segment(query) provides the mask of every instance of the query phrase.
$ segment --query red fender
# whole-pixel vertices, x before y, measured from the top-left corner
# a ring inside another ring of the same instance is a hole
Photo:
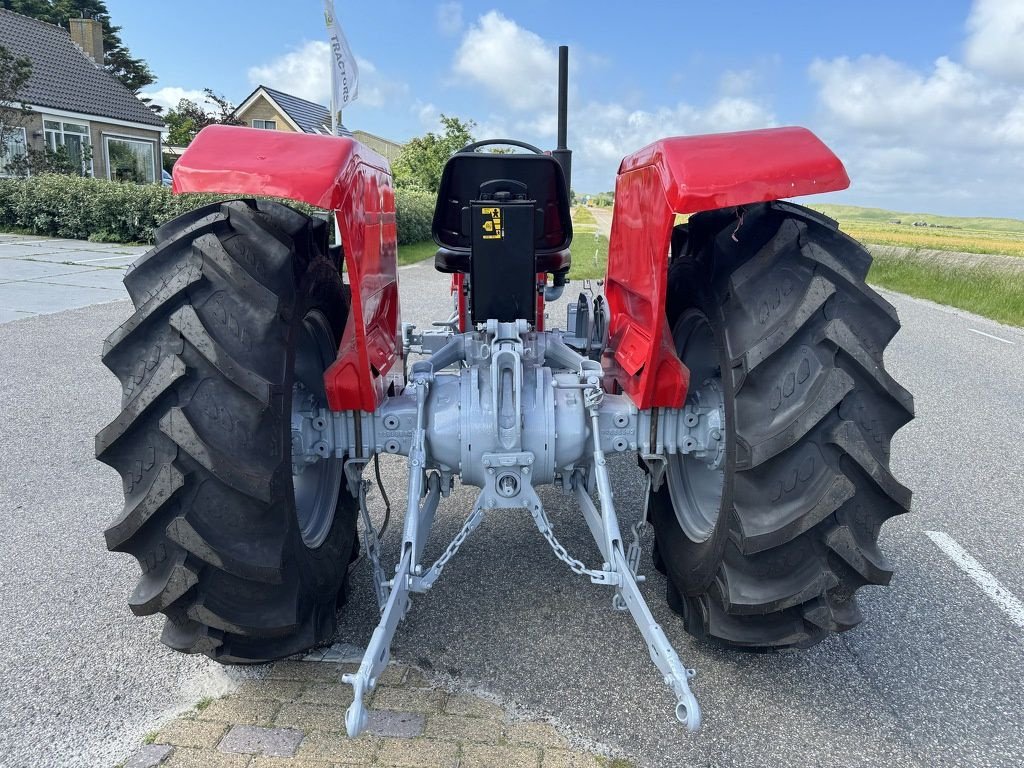
[[[335,212],[343,242],[351,295],[350,313],[336,360],[324,375],[331,410],[374,410],[384,397],[389,372],[402,355],[397,270],[397,236],[391,175],[387,160],[351,138],[325,136],[224,126],[211,126],[201,131],[175,165],[172,184],[175,193],[204,192],[270,196],[300,201]]]
[[[676,356],[665,315],[667,272],[671,235],[676,215],[845,189],[850,182],[842,163],[813,133],[800,127],[662,139],[624,158],[618,171],[605,292],[610,312],[609,350],[604,357],[605,375],[630,397],[638,408],[681,407],[685,398],[690,376]]]

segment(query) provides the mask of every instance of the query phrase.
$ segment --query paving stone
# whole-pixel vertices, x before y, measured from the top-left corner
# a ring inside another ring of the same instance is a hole
[[[444,709],[446,714],[480,717],[495,720],[504,720],[504,712],[501,707],[475,696],[467,694],[448,695]]]
[[[372,703],[373,708],[378,709],[428,713],[441,711],[444,701],[444,692],[436,689],[383,687],[376,690]]]
[[[247,768],[251,755],[234,755],[218,753],[212,750],[200,749],[179,748],[174,751],[169,760],[160,768]]]
[[[425,727],[425,716],[420,713],[396,712],[385,710],[370,710],[366,732],[376,736],[402,738],[413,738],[423,734]]]
[[[410,669],[402,665],[394,664],[390,664],[381,675],[378,681],[378,685],[389,686],[399,686],[404,684]]]
[[[307,730],[340,731],[345,731],[345,709],[341,707],[306,703],[285,702],[275,718],[275,726],[294,727]]]
[[[248,681],[244,682],[234,696],[254,699],[275,700],[293,700],[299,698],[307,686],[306,682],[277,679],[265,679]]]
[[[306,760],[294,758],[262,757],[254,757],[246,768],[334,768],[334,763],[315,760]],[[354,764],[352,765],[369,766],[369,763]]]
[[[155,743],[166,744],[183,747],[193,747],[198,748],[215,746],[227,729],[227,726],[221,723],[179,719],[162,728],[155,739]]]
[[[562,749],[568,749],[569,743],[567,739],[560,734],[549,724],[538,722],[516,722],[505,725],[505,734],[508,741],[514,743],[537,745],[542,747]]]
[[[502,737],[502,725],[498,722],[479,718],[450,715],[431,715],[427,720],[425,735],[435,738],[458,741],[483,742],[499,742]]]
[[[243,696],[235,695],[230,697],[213,701],[196,716],[201,720],[223,722],[243,725],[272,726],[275,717],[281,706],[280,702],[271,700],[253,699]]]
[[[555,749],[546,749],[543,756],[542,768],[602,768],[602,762],[595,756],[580,752]]]
[[[464,745],[461,754],[459,768],[493,768],[497,766],[504,768],[538,768],[541,760],[541,750],[537,747],[505,745]]]
[[[351,686],[339,683],[309,683],[298,698],[297,702],[335,706],[346,708],[353,702],[353,690]]]
[[[274,664],[269,673],[268,678],[308,682],[340,682],[341,675],[346,672],[354,672],[358,670],[358,665],[293,661],[284,661]]]
[[[423,671],[413,668],[408,668],[403,683],[406,687],[414,688],[423,687],[432,687],[432,683],[428,678]]]
[[[292,757],[304,736],[303,731],[292,728],[266,728],[248,725],[234,725],[223,738],[218,746],[219,751],[224,752],[253,754],[274,757]]]
[[[322,662],[339,662],[359,664],[361,662],[365,649],[359,647],[348,643],[336,643],[328,648],[311,651],[303,660],[318,660]]]
[[[362,765],[371,763],[379,748],[380,740],[364,734],[355,739],[349,739],[345,734],[318,732],[310,732],[299,746],[296,756],[304,760],[321,760],[343,765]]]
[[[155,768],[161,765],[173,751],[175,748],[169,745],[155,744],[149,744],[141,747],[129,760],[125,762],[122,768]]]
[[[420,738],[418,739],[386,739],[382,741],[381,748],[377,756],[377,765],[392,768],[450,768],[456,765],[459,748],[457,743]]]

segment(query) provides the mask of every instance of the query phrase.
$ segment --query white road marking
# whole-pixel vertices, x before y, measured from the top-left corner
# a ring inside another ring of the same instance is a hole
[[[100,258],[74,260],[69,263],[75,264],[88,264],[111,260],[122,260],[128,258],[135,258],[135,256],[128,254],[122,254],[118,255]]]
[[[1004,613],[1019,627],[1024,629],[1024,604],[1010,592],[989,572],[951,537],[943,532],[933,531],[925,531],[926,535],[962,570],[967,574]]]
[[[972,328],[968,328],[969,331],[1003,343],[1011,345],[1015,345],[1015,342],[1007,340],[997,336]]]

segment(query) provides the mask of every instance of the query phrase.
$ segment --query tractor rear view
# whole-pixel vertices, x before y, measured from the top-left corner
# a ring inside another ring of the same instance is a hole
[[[742,649],[804,648],[862,621],[855,594],[862,585],[887,584],[892,572],[877,543],[883,522],[909,509],[911,493],[889,473],[890,439],[913,416],[913,398],[884,370],[883,351],[900,327],[894,308],[864,283],[871,257],[830,219],[781,198],[844,189],[849,183],[841,163],[814,135],[799,127],[660,140],[625,158],[619,168],[604,295],[572,304],[566,330],[546,329],[544,306],[566,289],[572,233],[565,109],[567,51],[560,50],[559,147],[550,154],[508,138],[469,145],[452,156],[444,169],[433,221],[437,270],[451,275],[455,307],[443,330],[421,331],[399,319],[394,198],[387,161],[350,139],[214,126],[202,132],[174,169],[176,192],[214,191],[295,199],[335,212],[340,244],[329,246],[329,224],[285,205],[249,197],[200,208],[158,229],[157,242],[124,279],[136,311],[106,342],[103,359],[122,385],[122,413],[97,436],[97,455],[123,477],[125,510],[106,532],[108,548],[136,556],[143,571],[129,603],[136,615],[165,614],[163,641],[172,648],[230,663],[263,662],[330,642],[346,599],[376,599],[381,615],[358,671],[344,676],[356,693],[345,720],[351,736],[367,724],[366,698],[376,686],[412,594],[427,592],[484,516],[527,515],[571,571],[610,588],[612,607],[630,614],[675,701],[675,716],[693,730],[702,719],[686,667],[649,610],[640,575],[640,537],[647,522],[654,527],[653,566],[667,576],[667,601],[691,635]],[[408,479],[399,561],[383,564],[363,476],[381,453],[407,457]],[[559,545],[536,488],[550,484],[576,502],[602,556],[585,565]],[[643,515],[631,531],[621,531],[606,462],[615,453],[635,455],[647,476]],[[479,491],[461,530],[435,563],[422,559],[436,512],[457,481]],[[374,595],[348,595],[348,573],[361,550],[373,573]]]

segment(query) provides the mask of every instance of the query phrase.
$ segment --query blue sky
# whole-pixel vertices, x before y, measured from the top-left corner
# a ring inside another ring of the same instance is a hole
[[[831,196],[832,201],[938,213],[1024,217],[1024,0],[807,2],[550,2],[489,4],[448,2],[338,2],[336,11],[361,66],[360,99],[345,112],[345,124],[402,141],[436,128],[440,112],[477,121],[477,138],[500,134],[550,147],[554,142],[555,47],[562,42],[572,46],[570,146],[574,149],[574,188],[586,191],[612,189],[618,159],[660,136],[793,124],[807,125],[829,143],[846,163],[854,183],[851,190]],[[260,82],[325,103],[330,89],[320,1],[180,0],[169,14],[137,0],[107,0],[108,7],[132,52],[147,59],[160,80],[147,90],[159,101],[170,103],[209,86],[238,103]]]

